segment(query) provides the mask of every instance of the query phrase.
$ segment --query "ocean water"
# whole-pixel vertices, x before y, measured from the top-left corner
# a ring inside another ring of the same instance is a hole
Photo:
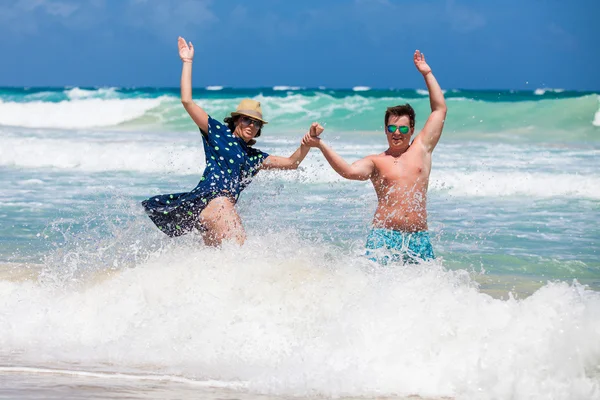
[[[235,398],[239,399],[338,398],[584,399],[600,398],[600,95],[543,88],[532,91],[447,91],[448,117],[442,138],[434,153],[428,204],[430,229],[437,261],[420,265],[379,267],[361,256],[377,200],[369,182],[346,181],[337,176],[314,149],[297,171],[261,172],[237,203],[249,238],[243,247],[206,248],[195,234],[173,240],[160,233],[146,217],[138,202],[156,194],[192,190],[204,167],[200,134],[179,103],[177,88],[74,88],[0,88],[0,398]],[[386,150],[383,115],[387,106],[409,102],[417,111],[417,129],[424,123],[430,106],[426,91],[279,87],[251,89],[210,87],[193,91],[195,100],[217,119],[223,119],[244,96],[260,100],[269,123],[255,146],[271,154],[290,155],[313,120],[325,125],[324,139],[349,161]]]

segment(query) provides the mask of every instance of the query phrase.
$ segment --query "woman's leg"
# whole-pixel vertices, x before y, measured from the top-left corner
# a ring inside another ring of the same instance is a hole
[[[226,197],[219,197],[210,201],[204,210],[200,213],[200,223],[204,226],[205,230],[202,234],[205,244],[212,246],[219,246],[225,240],[234,240],[241,245],[245,242],[245,232],[240,218],[236,211],[232,200]]]

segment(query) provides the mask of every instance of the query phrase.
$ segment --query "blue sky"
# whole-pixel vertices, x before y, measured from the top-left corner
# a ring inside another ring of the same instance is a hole
[[[181,35],[195,44],[194,86],[220,85],[238,87],[252,87],[282,85],[341,88],[363,85],[378,88],[414,88],[424,86],[412,63],[412,53],[418,48],[424,52],[443,88],[488,89],[533,89],[543,87],[600,91],[600,1],[596,0],[370,0],[54,0],[0,0],[0,86],[179,86],[180,65],[176,48],[177,35]]]

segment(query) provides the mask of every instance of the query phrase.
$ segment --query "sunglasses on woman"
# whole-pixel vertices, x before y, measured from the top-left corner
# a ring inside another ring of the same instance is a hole
[[[260,121],[253,119],[249,117],[243,116],[244,117],[240,117],[240,121],[243,125],[247,127],[248,126],[251,124],[253,124],[257,129],[261,129],[263,125],[264,124]]]
[[[408,134],[410,129],[409,126],[402,126],[392,125],[388,125],[387,128],[387,132],[389,133],[393,133],[397,131],[395,130],[399,130],[401,134]]]

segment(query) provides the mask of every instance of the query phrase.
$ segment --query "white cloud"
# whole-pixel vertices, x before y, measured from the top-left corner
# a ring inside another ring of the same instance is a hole
[[[61,17],[66,18],[75,12],[80,6],[80,4],[69,3],[63,2],[53,2],[45,4],[46,12],[52,15]]]
[[[14,33],[21,34],[37,34],[40,23],[47,21],[51,21],[57,22],[66,26],[77,27],[77,22],[84,20],[90,21],[92,15],[97,15],[97,11],[104,7],[104,0],[14,0],[0,8],[0,30],[7,30]],[[88,23],[79,23],[80,27],[90,27]]]
[[[8,30],[15,33],[24,34],[34,34],[38,32],[38,28],[41,23],[53,22],[59,23],[69,29],[78,30],[85,30],[96,29],[100,23],[110,21],[111,26],[122,25],[132,26],[149,31],[158,35],[175,35],[187,28],[206,26],[218,20],[210,8],[213,0],[114,0],[117,7],[121,9],[115,11],[109,15],[106,8],[107,0],[0,0],[10,2],[0,8],[0,30]]]
[[[63,17],[68,17],[80,7],[85,2],[79,1],[51,0],[20,0],[13,4],[12,9],[18,14],[25,14],[40,10],[54,16]]]
[[[132,18],[128,18],[131,25],[156,29],[163,31],[170,31],[181,30],[191,26],[200,26],[210,24],[219,20],[210,9],[213,0],[129,0],[128,5],[128,11]]]

